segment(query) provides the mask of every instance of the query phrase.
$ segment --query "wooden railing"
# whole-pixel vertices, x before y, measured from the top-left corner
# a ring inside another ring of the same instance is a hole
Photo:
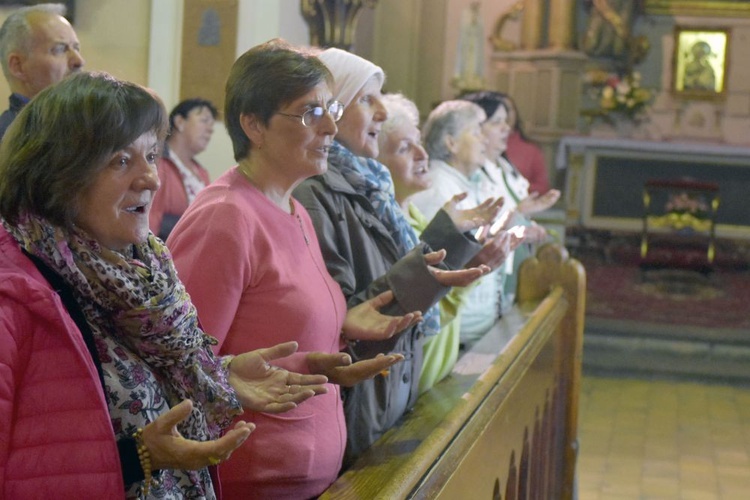
[[[576,437],[585,298],[585,273],[580,263],[569,258],[566,249],[556,245],[547,245],[521,266],[517,296],[518,304],[474,348],[460,359],[451,375],[422,396],[400,425],[387,433],[323,494],[322,498],[371,499],[432,498],[455,499],[572,499],[577,447]]]

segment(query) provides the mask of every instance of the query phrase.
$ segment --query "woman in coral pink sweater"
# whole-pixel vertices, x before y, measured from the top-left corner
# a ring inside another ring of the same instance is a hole
[[[291,196],[292,189],[308,177],[322,173],[327,167],[328,151],[344,107],[332,98],[329,72],[319,60],[277,40],[250,49],[235,62],[228,79],[225,112],[226,122],[238,164],[198,194],[167,240],[177,267],[197,308],[201,324],[219,339],[218,352],[227,355],[291,340],[298,341],[301,350],[282,366],[304,373],[324,374],[330,379],[329,390],[282,416],[250,411],[241,417],[257,425],[251,446],[242,446],[219,468],[224,498],[249,498],[300,499],[318,496],[335,480],[340,469],[346,441],[346,431],[339,385],[351,385],[379,374],[404,357],[394,354],[354,363],[341,350],[346,340],[387,338],[419,319],[419,313],[389,318],[375,311],[393,298],[389,291],[349,311],[339,285],[328,274],[308,212]]]

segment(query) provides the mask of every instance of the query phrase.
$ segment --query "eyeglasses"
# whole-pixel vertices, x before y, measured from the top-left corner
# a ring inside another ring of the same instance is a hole
[[[342,116],[344,111],[344,105],[338,101],[331,101],[325,109],[323,106],[315,106],[309,109],[300,115],[280,112],[276,112],[276,114],[293,118],[300,118],[304,127],[314,127],[320,124],[326,112],[330,115],[334,122],[338,122]]]

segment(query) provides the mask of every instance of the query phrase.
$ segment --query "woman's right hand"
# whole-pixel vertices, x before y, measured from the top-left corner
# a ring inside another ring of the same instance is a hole
[[[348,309],[342,328],[342,332],[347,339],[354,340],[382,340],[390,338],[394,335],[401,332],[422,320],[422,313],[418,311],[411,312],[401,316],[392,316],[380,313],[380,309],[394,300],[394,291],[388,290],[358,305]]]
[[[193,407],[192,401],[184,400],[143,428],[142,439],[150,454],[152,469],[172,469],[195,470],[211,465],[215,465],[226,460],[231,456],[232,452],[245,442],[255,428],[254,424],[241,421],[237,422],[234,427],[218,439],[204,442],[185,439],[177,429],[177,425],[188,417]]]
[[[468,265],[470,267],[476,266],[483,264],[494,270],[504,263],[507,258],[520,243],[520,240],[507,231],[502,231],[493,237],[487,238],[479,252],[472,258]]]
[[[360,382],[374,377],[379,374],[387,374],[389,368],[404,359],[403,354],[391,354],[387,355],[379,354],[374,358],[352,363],[351,357],[345,353],[336,353],[332,354],[320,352],[312,352],[307,355],[308,368],[310,372],[324,375],[332,382],[345,387],[350,387]]]
[[[467,286],[491,270],[488,266],[481,264],[476,267],[470,267],[458,270],[444,270],[434,267],[442,262],[446,255],[446,251],[444,249],[425,254],[424,258],[430,272],[433,276],[442,286],[449,287],[460,287]]]

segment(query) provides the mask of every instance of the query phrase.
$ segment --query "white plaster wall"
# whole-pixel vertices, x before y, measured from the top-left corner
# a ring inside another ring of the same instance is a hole
[[[152,12],[149,85],[161,95],[168,109],[174,106],[179,100],[181,25],[183,10],[183,0],[152,0],[151,5]],[[300,13],[298,0],[240,0],[238,7],[238,27],[237,56],[256,45],[276,37],[281,37],[292,43],[302,45],[307,44],[309,40],[309,31],[305,22]],[[236,163],[233,157],[231,141],[222,122],[217,122],[212,139],[207,149],[198,156],[199,161],[208,169],[211,179],[215,179]]]
[[[77,0],[74,26],[82,47],[82,54],[86,62],[85,69],[106,71],[119,78],[143,84],[147,83],[149,50],[150,0]],[[0,77],[0,109],[6,109],[10,90],[5,79]],[[15,8],[3,6],[0,10],[0,24]]]
[[[457,91],[450,84],[454,71],[462,12],[471,4],[473,0],[379,0],[373,16],[363,16],[363,22],[374,22],[372,60],[384,68],[388,76],[386,85],[388,90],[403,92],[418,104],[423,115],[427,114],[435,103],[453,97]],[[491,44],[487,39],[493,32],[498,18],[515,4],[517,0],[482,0],[480,12],[485,34],[485,68],[490,68]],[[502,32],[503,38],[517,43],[520,39],[520,20],[508,20]],[[489,81],[494,77],[489,71],[485,76]],[[365,51],[356,52],[366,56]]]

